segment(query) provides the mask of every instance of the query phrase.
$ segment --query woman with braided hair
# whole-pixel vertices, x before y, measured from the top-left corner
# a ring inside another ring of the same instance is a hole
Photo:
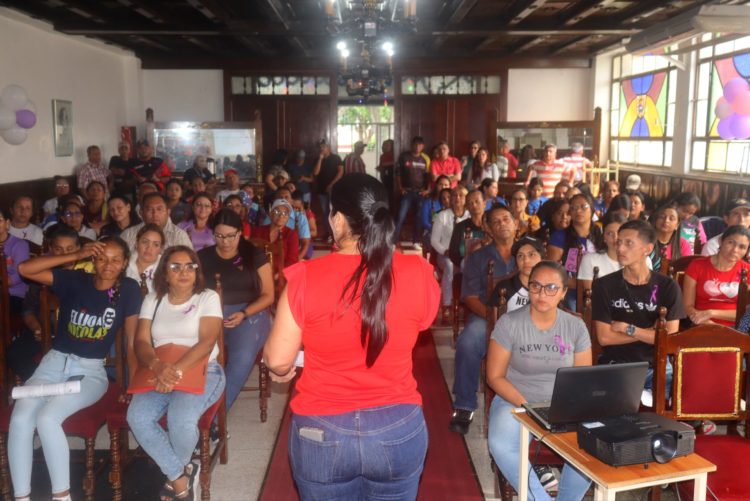
[[[422,401],[412,371],[412,352],[419,332],[430,326],[438,311],[440,291],[431,266],[420,256],[394,253],[394,222],[388,209],[388,194],[381,183],[367,174],[347,174],[332,187],[329,221],[338,250],[327,256],[295,264],[285,269],[287,285],[281,295],[274,324],[265,347],[266,362],[276,381],[290,380],[295,374],[294,359],[303,344],[305,368],[290,404],[293,414],[289,443],[289,454],[294,478],[302,500],[384,498],[406,500],[415,499],[427,447],[427,432],[421,406]]]
[[[127,244],[118,237],[106,237],[100,241],[87,244],[75,252],[34,258],[21,264],[18,269],[23,277],[50,287],[60,300],[56,333],[51,350],[46,354],[26,385],[61,383],[75,376],[80,376],[81,392],[50,397],[23,398],[17,401],[11,417],[8,441],[8,451],[11,475],[16,500],[30,501],[34,431],[38,432],[51,480],[53,501],[70,501],[69,447],[62,425],[66,418],[78,411],[95,403],[105,394],[109,384],[103,363],[113,344],[117,330],[122,327],[128,341],[134,338],[141,299],[138,283],[124,275],[130,255]],[[95,273],[90,274],[80,270],[61,269],[64,265],[92,257]]]

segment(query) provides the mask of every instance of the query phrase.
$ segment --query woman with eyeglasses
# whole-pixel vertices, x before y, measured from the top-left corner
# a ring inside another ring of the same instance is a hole
[[[280,239],[283,241],[284,253],[284,268],[298,262],[299,242],[297,231],[288,227],[287,223],[293,210],[289,202],[284,199],[277,199],[272,203],[270,214],[270,224],[257,227],[253,233],[253,237],[266,240],[271,243],[274,243]],[[273,259],[277,259],[276,254]]]
[[[551,233],[547,249],[547,259],[554,261],[561,262],[570,277],[567,286],[568,290],[565,303],[566,307],[575,312],[576,306],[576,276],[578,271],[579,261],[585,254],[594,252],[601,247],[602,232],[599,226],[594,223],[593,218],[594,214],[593,201],[583,193],[579,193],[571,198],[569,202],[571,223],[566,230],[557,230]]]
[[[221,302],[217,293],[206,286],[200,262],[192,248],[178,245],[168,248],[159,262],[154,278],[154,290],[145,297],[140,313],[134,347],[136,363],[153,371],[156,376],[156,386],[154,390],[134,395],[128,409],[127,420],[132,431],[141,446],[156,463],[167,479],[159,494],[161,501],[179,499],[194,500],[198,467],[191,459],[199,437],[198,422],[203,413],[220,398],[225,386],[225,375],[217,359],[219,351],[217,344],[222,322]],[[180,381],[184,372],[208,359],[204,390],[199,395],[174,389]],[[171,363],[159,359],[155,349],[165,344],[174,344],[190,348],[175,362]],[[167,430],[159,422],[166,413]]]
[[[657,234],[657,240],[650,257],[655,270],[661,270],[662,259],[675,260],[685,256],[689,256],[693,255],[693,249],[685,238],[682,237],[679,230],[679,215],[676,204],[671,203],[657,209],[652,218],[652,222]]]
[[[95,241],[97,238],[96,232],[84,224],[84,207],[74,198],[70,198],[64,205],[60,207],[60,211],[59,220],[72,228],[78,233],[81,238],[87,239],[87,241]]]
[[[178,227],[187,232],[196,251],[215,245],[215,241],[210,223],[213,207],[213,200],[206,192],[195,194],[192,203],[192,209],[193,213],[191,218],[178,224]],[[202,178],[195,178],[193,181],[197,180],[202,182]]]
[[[104,184],[99,181],[90,181],[86,188],[86,203],[83,209],[84,215],[83,221],[98,234],[101,228],[104,224],[107,218],[106,189]]]
[[[272,332],[265,348],[265,360],[274,377],[282,382],[295,376],[295,359],[302,345],[305,349],[305,366],[290,404],[293,413],[289,436],[289,455],[294,479],[302,499],[385,499],[412,500],[416,498],[428,441],[420,397],[412,371],[412,353],[419,332],[432,324],[438,310],[440,294],[431,266],[422,257],[395,253],[395,224],[388,207],[388,194],[382,184],[372,176],[360,173],[344,175],[332,188],[330,222],[338,251],[320,258],[301,262],[285,270],[288,282],[281,296]]]
[[[242,221],[233,210],[223,209],[213,219],[213,228],[216,244],[197,252],[205,273],[207,287],[216,288],[215,274],[219,274],[222,280],[224,308],[224,332],[227,355],[225,368],[227,381],[226,394],[226,406],[230,409],[251,371],[258,353],[266,339],[270,328],[270,317],[268,311],[274,300],[274,286],[271,267],[264,251],[256,247],[241,237]]]
[[[488,438],[489,448],[493,458],[505,477],[515,489],[519,490],[519,423],[510,412],[525,403],[549,402],[551,398],[556,372],[559,368],[592,365],[592,355],[590,338],[583,320],[558,308],[566,293],[567,271],[558,262],[542,261],[534,266],[529,277],[529,304],[521,308],[501,316],[494,328],[488,348],[486,374],[487,382],[496,394],[490,407]],[[567,463],[563,468],[556,499],[579,500],[583,498],[591,481]],[[533,475],[529,473],[529,490],[535,501],[548,501],[552,499],[545,490],[558,484],[553,475],[545,475],[540,482],[540,471]]]
[[[539,219],[536,215],[532,216],[528,214],[526,210],[528,202],[528,198],[526,192],[523,188],[518,188],[511,193],[509,207],[511,213],[518,223],[518,237],[528,234],[532,234],[540,228],[540,223]]]
[[[31,479],[35,429],[41,442],[51,482],[53,501],[70,501],[69,448],[62,424],[70,415],[97,402],[107,392],[108,382],[104,361],[114,342],[116,332],[123,326],[126,339],[134,339],[141,298],[138,284],[125,276],[129,255],[128,245],[117,237],[108,237],[98,242],[92,242],[73,252],[34,258],[19,265],[19,271],[26,279],[49,286],[60,302],[56,334],[51,348],[25,386],[62,383],[75,376],[81,376],[81,392],[57,396],[17,399],[11,417],[8,438],[8,451],[11,475],[16,500],[30,501]],[[87,258],[94,258],[94,273],[60,268]]]
[[[148,292],[153,292],[153,281],[156,270],[161,254],[164,249],[166,238],[161,228],[157,224],[150,223],[144,225],[138,232],[136,236],[136,252],[131,255],[126,273],[128,277],[133,279],[140,284],[144,276]]]
[[[107,203],[107,214],[109,222],[102,227],[100,231],[100,237],[109,236],[118,236],[126,229],[142,222],[133,209],[132,202],[123,195],[115,194],[110,197]]]

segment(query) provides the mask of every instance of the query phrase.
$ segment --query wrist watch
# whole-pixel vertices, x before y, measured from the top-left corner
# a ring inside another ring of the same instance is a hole
[[[626,326],[625,334],[630,337],[634,337],[636,330],[636,329],[635,325],[631,324],[628,324],[627,328]]]

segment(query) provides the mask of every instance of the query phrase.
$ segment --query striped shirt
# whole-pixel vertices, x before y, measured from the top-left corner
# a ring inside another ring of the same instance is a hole
[[[572,156],[572,155],[562,159],[565,164],[567,169],[574,170],[575,173],[574,178],[574,182],[579,182],[583,180],[583,175],[584,167],[591,167],[593,164],[587,158],[582,155]]]
[[[560,182],[564,174],[567,174],[568,169],[563,160],[558,159],[549,164],[541,160],[536,162],[531,166],[531,170],[543,181],[543,191],[542,195],[549,198],[552,198],[555,186]]]

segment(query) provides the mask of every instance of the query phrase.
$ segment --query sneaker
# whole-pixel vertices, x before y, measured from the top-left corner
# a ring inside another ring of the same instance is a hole
[[[546,465],[533,465],[533,469],[538,477],[541,484],[546,491],[551,491],[558,485],[558,481],[550,467]]]
[[[468,431],[474,415],[473,411],[462,409],[455,409],[450,420],[449,429],[454,432],[466,435]]]
[[[716,433],[716,424],[712,421],[708,420],[704,420],[701,425],[703,435],[712,435]]]
[[[414,250],[422,252],[422,245],[419,243],[413,243],[413,246],[412,246]]]

